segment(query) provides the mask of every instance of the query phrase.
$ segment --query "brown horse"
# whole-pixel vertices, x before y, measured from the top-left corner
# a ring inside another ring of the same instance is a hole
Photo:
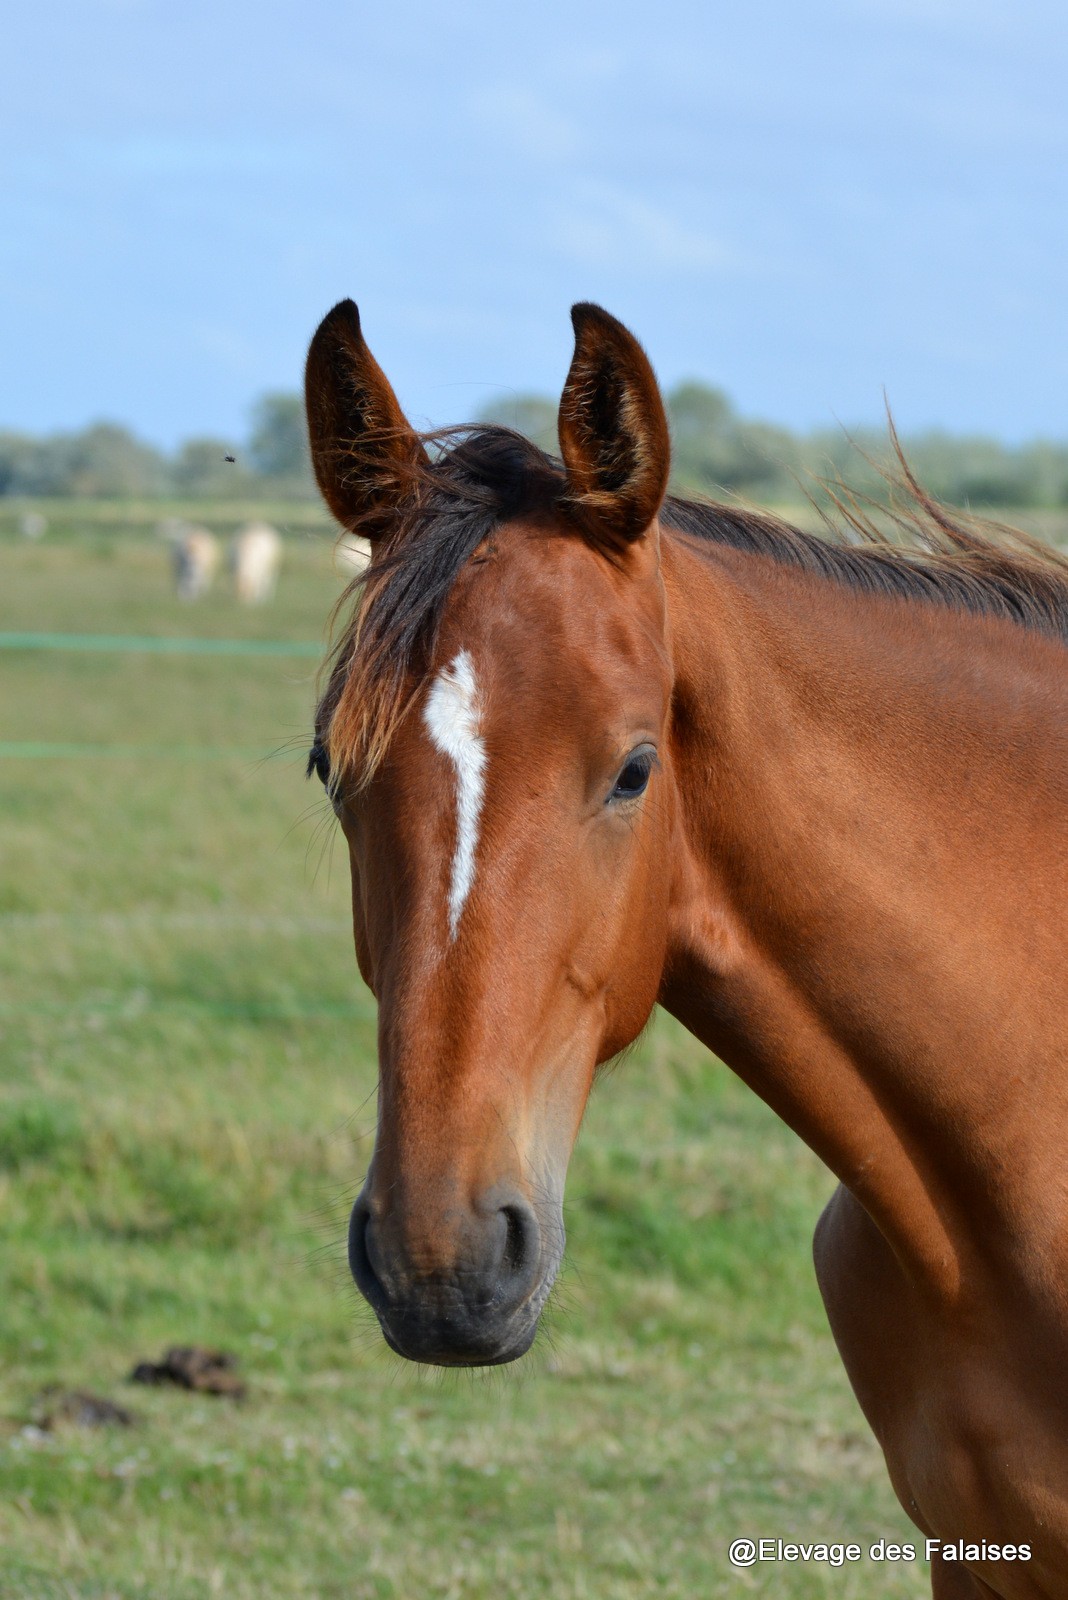
[[[631,334],[596,306],[575,307],[576,350],[560,403],[561,464],[499,427],[420,439],[407,424],[346,300],[321,323],[308,354],[307,401],[317,481],[337,519],[372,542],[373,558],[320,705],[312,763],[327,783],[351,850],[356,955],[379,1004],[380,1100],[375,1155],[349,1229],[351,1269],[396,1352],[441,1365],[509,1362],[528,1348],[561,1256],[564,1175],[595,1071],[637,1037],[659,1002],[732,1067],[817,1151],[842,1181],[816,1230],[817,1275],[842,1357],[906,1511],[929,1538],[936,1597],[1068,1595],[1068,979],[1063,948],[1068,859],[1068,566],[1035,544],[994,542],[911,487],[918,546],[834,544],[746,510],[665,499],[670,438],[653,370]]]

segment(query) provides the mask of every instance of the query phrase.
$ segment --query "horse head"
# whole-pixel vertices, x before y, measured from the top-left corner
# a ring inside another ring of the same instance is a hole
[[[623,326],[594,305],[574,308],[575,350],[559,407],[560,463],[505,429],[454,430],[427,443],[411,428],[362,335],[355,305],[344,301],[327,316],[312,341],[305,380],[313,463],[324,498],[344,528],[371,541],[372,557],[319,710],[314,763],[326,781],[350,849],[356,957],[379,1006],[379,1119],[373,1161],[350,1220],[349,1263],[392,1348],[408,1358],[448,1365],[505,1363],[528,1349],[562,1257],[565,1172],[596,1071],[640,1035],[657,997],[669,942],[672,842],[680,821],[668,737],[673,678],[657,519],[669,472],[668,426],[655,378],[643,350]]]

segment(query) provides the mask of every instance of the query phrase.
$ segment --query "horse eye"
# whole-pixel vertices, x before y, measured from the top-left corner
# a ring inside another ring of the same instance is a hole
[[[306,770],[306,776],[310,777],[313,770],[325,787],[329,787],[330,773],[330,761],[326,750],[317,740],[310,749]]]
[[[647,787],[655,757],[651,751],[643,751],[629,759],[620,773],[609,799],[613,801],[629,800],[639,797]]]

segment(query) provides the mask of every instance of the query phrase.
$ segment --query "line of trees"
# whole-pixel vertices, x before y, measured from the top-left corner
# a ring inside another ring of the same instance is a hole
[[[673,488],[680,493],[717,497],[727,493],[759,503],[795,502],[820,479],[841,480],[860,493],[878,500],[886,498],[887,485],[878,468],[892,463],[888,429],[818,430],[805,434],[740,416],[724,391],[693,380],[679,385],[665,395],[673,440]],[[951,503],[979,507],[1054,508],[1068,506],[1068,441],[1036,441],[1014,447],[992,438],[932,430],[903,438],[904,451],[917,477],[932,494]],[[535,394],[500,398],[483,411],[480,420],[500,422],[519,429],[547,449],[555,449],[556,406]]]
[[[294,393],[265,394],[254,408],[250,436],[244,449],[211,437],[193,437],[168,456],[115,423],[97,423],[79,432],[40,437],[0,431],[0,496],[232,499],[258,497],[309,499],[315,492],[309,465],[302,402]],[[886,487],[874,463],[886,461],[889,454],[886,430],[822,430],[804,434],[740,416],[722,390],[691,380],[666,395],[673,436],[674,486],[679,492],[717,496],[725,493],[764,503],[794,502],[814,478],[839,476],[857,490],[880,499]],[[931,431],[906,438],[904,447],[917,476],[935,495],[963,506],[1068,507],[1068,442],[1043,440],[1012,447],[992,438]],[[518,429],[552,452],[556,447],[556,407],[548,398],[528,395],[502,397],[485,408],[475,420],[501,422]]]
[[[44,497],[241,499],[250,497],[307,498],[315,493],[309,467],[302,399],[296,394],[278,393],[264,395],[254,407],[250,437],[243,449],[229,441],[205,436],[188,439],[169,456],[118,424],[100,421],[78,432],[38,437],[0,430],[0,496],[40,496]]]

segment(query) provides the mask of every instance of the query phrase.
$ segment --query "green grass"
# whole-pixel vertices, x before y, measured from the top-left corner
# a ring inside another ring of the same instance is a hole
[[[697,1597],[739,1593],[919,1600],[928,1584],[920,1567],[729,1568],[725,1547],[736,1534],[869,1541],[909,1536],[832,1347],[811,1272],[808,1239],[830,1181],[818,1163],[741,1084],[665,1017],[594,1093],[567,1187],[568,1261],[543,1340],[517,1369],[475,1377],[423,1373],[391,1358],[347,1278],[342,1239],[373,1139],[374,1013],[351,954],[345,864],[318,792],[302,780],[314,664],[293,660],[10,653],[0,660],[0,740],[152,747],[145,757],[0,760],[4,871],[0,880],[0,1596],[276,1600],[310,1596],[357,1600]],[[0,629],[316,639],[337,589],[325,541],[292,536],[276,605],[240,613],[223,591],[191,607],[171,599],[164,551],[118,523],[31,545],[0,541]],[[237,1353],[251,1389],[244,1405],[126,1384],[132,1364],[176,1342],[217,1343]],[[89,1388],[135,1409],[132,1431],[36,1428],[50,1384]],[[160,756],[169,747],[284,753],[262,763],[244,753],[201,761]]]

